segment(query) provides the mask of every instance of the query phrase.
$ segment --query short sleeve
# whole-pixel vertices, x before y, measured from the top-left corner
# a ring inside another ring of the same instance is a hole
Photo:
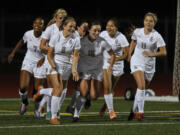
[[[27,43],[28,37],[28,32],[25,32],[23,36],[23,42],[26,43]]]
[[[109,43],[104,40],[103,43],[104,50],[108,51],[107,52],[111,50],[112,49],[110,45],[108,44]]]
[[[49,42],[49,46],[51,47],[55,47],[56,43],[60,40],[60,34],[58,33],[54,35],[53,35]]]
[[[75,41],[75,45],[74,49],[76,50],[80,50],[81,46],[80,42],[80,38],[77,37]]]
[[[43,32],[42,37],[43,38],[47,40],[50,40],[51,32],[51,27],[47,27],[45,31]]]
[[[121,42],[121,47],[125,47],[129,46],[129,43],[127,39],[123,34],[120,42]]]
[[[161,35],[159,34],[158,33],[157,40],[157,46],[158,48],[161,47],[165,46],[165,43]]]
[[[137,29],[135,29],[132,36],[131,37],[132,40],[137,40]]]

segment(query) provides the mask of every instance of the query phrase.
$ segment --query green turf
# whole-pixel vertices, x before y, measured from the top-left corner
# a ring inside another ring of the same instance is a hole
[[[180,135],[180,103],[166,102],[145,102],[145,118],[144,122],[139,122],[136,120],[131,121],[127,121],[128,113],[132,106],[133,101],[126,101],[122,99],[118,99],[114,100],[114,107],[116,112],[118,112],[118,118],[115,120],[109,120],[108,114],[103,117],[99,116],[97,112],[99,112],[100,108],[104,102],[103,98],[92,102],[92,106],[87,110],[83,109],[82,112],[88,114],[85,116],[81,116],[79,122],[75,123],[72,123],[72,116],[64,114],[66,108],[70,100],[66,100],[63,104],[61,112],[62,112],[61,119],[61,125],[55,126],[49,124],[49,121],[46,121],[44,118],[40,119],[35,119],[33,116],[33,104],[31,101],[26,115],[22,116],[19,115],[18,112],[20,105],[20,100],[0,100],[0,135]],[[156,112],[158,111],[166,111],[164,112]]]

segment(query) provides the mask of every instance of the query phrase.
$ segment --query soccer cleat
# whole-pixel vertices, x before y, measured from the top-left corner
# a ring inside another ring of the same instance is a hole
[[[109,114],[110,119],[112,120],[117,118],[117,116],[115,112],[114,111],[113,109]]]
[[[43,86],[39,85],[41,86],[38,86],[37,93],[33,95],[33,101],[36,102],[36,101],[41,95],[40,94],[40,90],[43,89]]]
[[[128,117],[128,121],[130,121],[136,118],[136,113],[131,110],[131,111]]]
[[[101,116],[104,116],[105,114],[108,110],[105,102],[101,109],[99,113]]]
[[[71,122],[78,122],[79,120],[79,118],[77,117],[73,117],[73,121]]]
[[[51,118],[51,112],[47,112],[46,115],[46,120],[50,120]]]
[[[24,114],[27,110],[27,108],[25,104],[22,104],[20,108],[20,112],[19,110],[20,115],[24,115]]]
[[[144,114],[142,113],[137,113],[137,117],[138,121],[143,122],[144,120]]]
[[[56,118],[50,120],[50,124],[55,125],[59,125],[60,124],[60,120],[59,122],[58,117],[54,117]]]

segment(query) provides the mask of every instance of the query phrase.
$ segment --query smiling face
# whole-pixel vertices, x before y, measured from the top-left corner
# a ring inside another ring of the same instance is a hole
[[[67,15],[64,13],[60,13],[55,17],[56,23],[61,25],[64,19]]]
[[[117,31],[117,27],[115,25],[114,21],[110,20],[107,22],[106,29],[106,30],[111,37],[115,37],[113,36],[115,35]]]
[[[85,22],[83,23],[78,27],[77,28],[79,34],[82,38],[86,33],[88,28],[88,24],[89,23]]]
[[[68,37],[70,35],[75,31],[76,23],[75,21],[69,21],[68,23],[63,25],[63,30],[66,34]]]
[[[101,31],[101,25],[92,25],[89,31],[89,38],[92,40],[96,40],[99,35]]]
[[[36,18],[33,23],[33,28],[35,32],[42,32],[44,27],[44,20],[41,18]]]
[[[156,14],[149,12],[145,14],[144,21],[144,28],[149,31],[151,31],[155,26],[157,22],[158,21],[157,16]]]
[[[154,27],[155,26],[155,22],[152,16],[146,16],[144,20],[144,28],[151,31]]]

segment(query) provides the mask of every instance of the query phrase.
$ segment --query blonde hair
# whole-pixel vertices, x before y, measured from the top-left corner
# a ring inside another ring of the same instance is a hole
[[[47,26],[47,27],[50,26],[50,25],[55,23],[56,22],[55,19],[59,14],[65,14],[67,17],[67,13],[65,9],[59,8],[61,9],[58,9],[54,12],[53,17],[49,22]]]
[[[158,21],[158,19],[156,14],[151,12],[149,12],[145,14],[144,19],[148,16],[151,16],[153,18],[155,25]]]

